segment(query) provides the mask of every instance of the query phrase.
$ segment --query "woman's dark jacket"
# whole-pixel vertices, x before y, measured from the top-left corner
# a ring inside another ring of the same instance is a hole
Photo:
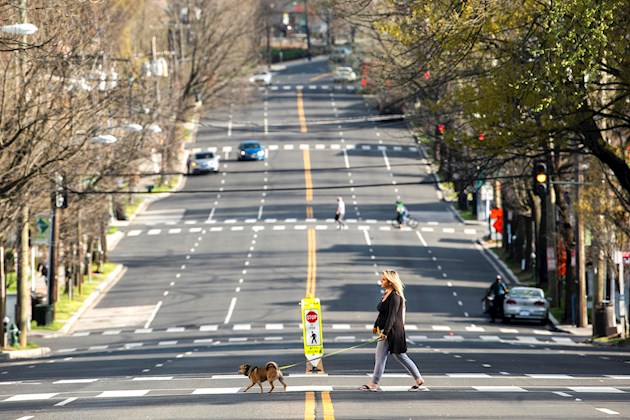
[[[389,352],[395,354],[406,353],[407,349],[406,338],[403,319],[403,315],[404,303],[403,298],[394,291],[389,294],[386,300],[379,303],[377,307],[379,313],[374,326],[380,328],[381,332],[386,335],[389,347]]]

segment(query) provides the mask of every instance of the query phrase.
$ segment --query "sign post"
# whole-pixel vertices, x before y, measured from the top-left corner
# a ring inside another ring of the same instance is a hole
[[[306,298],[302,299],[300,303],[302,312],[303,339],[304,341],[304,352],[307,359],[312,365],[311,371],[323,370],[322,360],[323,352],[323,339],[322,330],[321,307],[320,300],[309,294]]]

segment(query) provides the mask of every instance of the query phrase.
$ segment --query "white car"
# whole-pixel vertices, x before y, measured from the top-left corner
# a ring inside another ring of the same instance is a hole
[[[262,85],[266,86],[272,84],[272,74],[268,71],[262,71],[257,73],[256,73],[250,77],[249,82],[250,80],[250,83]]]
[[[220,157],[212,151],[198,151],[193,153],[189,156],[187,164],[188,174],[191,175],[203,173],[216,173],[219,171]]]
[[[336,82],[351,82],[356,81],[357,77],[356,73],[354,71],[351,67],[338,67],[335,71],[332,79]]]
[[[504,317],[504,321],[508,322],[512,320],[522,319],[525,320],[534,320],[539,322],[544,325],[548,322],[549,316],[549,303],[545,298],[543,289],[532,287],[514,287],[509,290],[503,301]]]

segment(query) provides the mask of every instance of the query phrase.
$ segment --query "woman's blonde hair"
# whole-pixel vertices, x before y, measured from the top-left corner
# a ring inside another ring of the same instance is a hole
[[[391,285],[394,290],[405,300],[403,291],[404,285],[399,276],[397,272],[393,270],[385,270],[382,274],[388,281]]]

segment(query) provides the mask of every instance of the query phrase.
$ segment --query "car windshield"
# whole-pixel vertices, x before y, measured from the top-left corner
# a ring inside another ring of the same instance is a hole
[[[242,144],[242,148],[245,149],[249,149],[260,148],[260,144],[258,143],[244,143],[246,144]]]
[[[214,157],[214,153],[210,152],[206,152],[202,153],[199,153],[195,154],[195,159],[213,159]]]
[[[524,298],[543,298],[542,293],[540,290],[530,289],[514,289],[509,292],[511,297]]]

